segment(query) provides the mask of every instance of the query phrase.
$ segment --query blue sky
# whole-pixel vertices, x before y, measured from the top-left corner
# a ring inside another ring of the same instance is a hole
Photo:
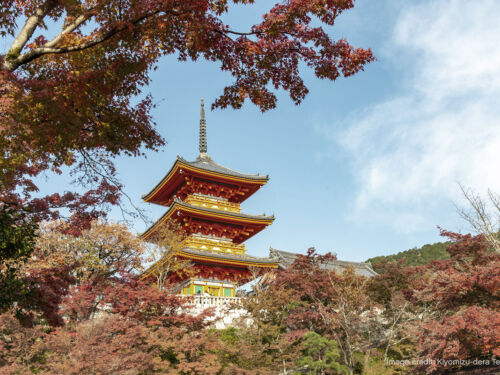
[[[267,256],[269,247],[303,253],[313,245],[321,252],[336,251],[340,259],[361,261],[373,256],[392,253],[439,240],[438,225],[451,230],[466,232],[470,230],[456,213],[455,204],[462,204],[457,183],[461,182],[484,194],[487,188],[500,192],[500,176],[498,169],[500,158],[500,47],[500,2],[483,0],[404,1],[400,0],[358,0],[354,9],[342,15],[330,33],[336,38],[344,37],[355,46],[372,48],[378,60],[356,76],[332,82],[319,80],[306,68],[302,73],[311,92],[301,106],[295,106],[284,92],[279,92],[278,108],[263,114],[249,102],[240,110],[207,110],[208,152],[216,162],[241,172],[270,174],[270,182],[242,205],[245,212],[275,214],[274,224],[247,242],[247,249],[251,255]],[[164,208],[142,203],[140,197],[154,186],[170,168],[177,154],[191,161],[197,157],[200,97],[210,104],[232,79],[214,64],[208,62],[180,63],[172,56],[161,60],[148,89],[158,104],[153,114],[159,130],[168,143],[161,153],[147,153],[147,158],[122,158],[117,160],[119,174],[128,194],[155,220],[164,212]],[[241,28],[257,20],[270,2],[260,1],[261,5],[239,7],[229,14],[228,20]],[[141,233],[147,225],[136,220],[134,230]],[[120,221],[119,211],[113,211],[111,217]],[[47,187],[56,183],[50,179]]]

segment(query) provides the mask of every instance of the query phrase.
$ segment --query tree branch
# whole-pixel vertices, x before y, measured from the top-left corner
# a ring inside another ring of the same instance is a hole
[[[15,60],[11,61],[10,67],[6,68],[4,63],[4,69],[11,71],[13,71],[22,65],[30,62],[46,54],[59,54],[80,51],[93,47],[106,41],[113,37],[115,35],[128,28],[129,24],[136,25],[143,21],[162,12],[158,10],[139,17],[128,24],[119,27],[115,27],[93,40],[81,44],[61,47],[57,48],[52,46],[66,34],[73,30],[67,30],[72,27],[75,29],[83,23],[85,19],[81,20],[78,25],[74,24],[71,25],[55,38],[42,47],[35,48],[17,57]],[[89,17],[86,15],[82,17]],[[76,19],[79,20],[81,16]]]
[[[52,40],[44,44],[43,48],[51,48],[55,46],[65,35],[74,31],[75,30],[82,24],[90,18],[90,17],[89,13],[85,13],[76,18],[75,21],[68,26]]]
[[[108,40],[115,35],[128,28],[129,24],[137,25],[141,22],[162,12],[169,13],[178,16],[179,14],[172,11],[158,10],[144,15],[132,21],[126,25],[111,28],[109,31],[94,39],[84,43],[60,47],[55,46],[62,40],[64,36],[74,31],[84,23],[91,18],[90,10],[79,16],[53,39],[42,46],[31,50],[23,54],[19,54],[33,34],[37,26],[43,19],[50,9],[49,2],[46,2],[42,8],[37,8],[35,15],[30,17],[13,43],[7,54],[3,63],[3,69],[12,72],[22,65],[26,64],[46,54],[60,54],[80,51],[91,48]],[[249,32],[240,32],[232,30],[223,30],[213,29],[213,31],[222,35],[234,42],[228,35],[229,34],[244,36],[258,35],[265,34],[265,31]],[[284,34],[293,35],[285,31]]]
[[[32,36],[37,27],[42,21],[45,16],[51,8],[48,0],[40,7],[35,9],[35,14],[29,17],[21,30],[18,35],[13,42],[9,50],[6,55],[5,59],[3,63],[3,68],[8,71],[13,71],[19,66],[16,62],[19,56],[21,51]]]

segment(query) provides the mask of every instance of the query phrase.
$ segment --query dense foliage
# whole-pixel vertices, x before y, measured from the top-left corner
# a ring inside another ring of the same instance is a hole
[[[207,310],[197,315],[190,313],[190,299],[175,294],[166,277],[161,287],[156,280],[143,281],[139,276],[146,249],[123,225],[95,221],[77,237],[67,232],[65,223],[54,222],[43,225],[25,260],[19,263],[17,277],[26,285],[30,298],[18,298],[15,303],[5,304],[0,315],[0,373],[76,374],[87,373],[114,374],[275,374],[279,373],[340,374],[439,374],[460,368],[476,367],[478,371],[486,370],[486,366],[477,366],[473,361],[491,361],[499,356],[500,328],[500,256],[492,250],[485,237],[442,232],[450,240],[447,249],[450,258],[415,267],[405,267],[402,261],[381,263],[383,273],[371,278],[359,276],[350,267],[338,274],[323,265],[333,260],[331,255],[319,256],[312,248],[306,256],[299,256],[288,269],[268,275],[266,283],[252,295],[242,300],[242,307],[248,312],[231,328],[220,330],[210,328],[212,312]],[[2,284],[2,295],[10,291]],[[173,237],[168,235],[164,241],[170,243]]]
[[[122,225],[92,222],[91,228],[78,237],[65,233],[65,225],[59,222],[45,225],[35,245],[32,256],[22,265],[22,275],[29,280],[33,290],[31,302],[22,300],[0,315],[0,373],[76,374],[89,373],[112,374],[151,373],[182,373],[215,374],[221,367],[215,359],[215,354],[203,353],[209,348],[214,348],[213,341],[203,335],[203,329],[207,324],[205,320],[209,312],[194,316],[188,314],[181,308],[188,302],[166,289],[162,290],[146,283],[130,271],[137,270],[145,247]],[[23,313],[21,319],[16,318],[19,309]]]
[[[371,263],[374,269],[378,272],[382,271],[381,263],[388,262],[395,262],[402,261],[401,266],[416,266],[429,264],[431,261],[436,260],[448,259],[449,255],[446,250],[450,243],[448,242],[438,242],[433,244],[426,244],[419,248],[416,247],[405,251],[399,252],[396,254],[384,256],[379,256],[368,259],[367,262]]]
[[[221,69],[233,77],[233,83],[224,88],[212,106],[240,108],[247,98],[263,111],[276,107],[275,89],[284,89],[295,103],[300,103],[309,92],[301,76],[303,67],[310,67],[318,78],[331,80],[355,74],[374,58],[370,49],[353,48],[345,39],[334,40],[325,28],[333,27],[337,17],[354,6],[354,0],[333,1],[313,0],[284,1],[270,5],[270,10],[247,30],[237,30],[225,22],[228,11],[237,6],[250,5],[254,0],[142,0],[14,1],[0,0],[0,35],[6,47],[5,53],[0,55],[0,201],[18,202],[43,218],[58,218],[61,208],[69,208],[74,230],[87,227],[90,221],[104,215],[109,205],[119,204],[122,187],[117,179],[112,161],[117,155],[140,156],[145,149],[156,150],[164,144],[151,116],[154,100],[144,90],[150,82],[150,74],[162,56],[174,54],[180,61],[204,59],[218,63]],[[85,189],[84,193],[56,192],[40,198],[34,178],[46,171],[62,173],[64,167],[71,167],[76,181]]]
[[[310,252],[307,257],[301,257],[287,270],[278,274],[271,286],[246,300],[245,305],[255,322],[253,326],[241,329],[234,337],[253,343],[248,353],[244,352],[236,359],[238,364],[247,366],[256,357],[255,350],[261,350],[259,361],[252,362],[253,371],[263,373],[309,372],[317,374],[384,374],[443,373],[460,368],[468,368],[480,372],[490,370],[499,354],[500,332],[500,273],[499,269],[500,256],[492,250],[484,236],[461,235],[443,230],[442,235],[449,239],[447,249],[448,259],[435,260],[424,266],[406,267],[402,258],[397,262],[381,262],[381,275],[368,279],[356,275],[349,268],[342,274],[336,274],[320,266],[330,258]]]
[[[433,314],[421,325],[422,331],[419,337],[419,345],[422,357],[439,358],[447,360],[462,359],[489,359],[500,356],[500,256],[493,251],[483,235],[464,235],[443,231],[443,235],[451,239],[452,243],[447,249],[451,259],[430,264],[413,284],[413,300],[429,306]],[[438,367],[430,365],[430,370]]]
[[[30,218],[27,212],[13,208],[8,205],[0,203],[0,306],[0,312],[6,310],[14,303],[23,299],[29,298],[27,281],[19,276],[19,270],[32,254],[35,240],[35,233],[37,226]]]

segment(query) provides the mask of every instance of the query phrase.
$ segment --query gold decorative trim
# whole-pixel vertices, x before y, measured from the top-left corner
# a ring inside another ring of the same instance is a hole
[[[228,221],[240,223],[245,224],[259,224],[270,225],[274,221],[274,217],[251,218],[241,217],[232,215],[231,212],[227,211],[226,212],[222,211],[216,212],[206,211],[201,207],[194,207],[196,206],[186,207],[181,205],[177,203],[174,203],[163,216],[159,218],[157,222],[151,227],[139,236],[142,240],[146,240],[151,234],[155,232],[158,227],[171,217],[174,212],[178,209],[184,212],[191,213],[196,213],[204,215],[211,218],[225,219],[229,219]]]
[[[241,210],[240,204],[230,202],[226,200],[223,200],[219,198],[214,198],[197,194],[190,194],[184,201],[184,202],[194,206],[202,207],[212,209],[221,210],[219,211],[238,212],[238,214]]]
[[[180,256],[196,260],[203,260],[227,264],[243,266],[251,266],[263,268],[278,268],[278,262],[274,263],[265,263],[246,261],[242,261],[226,259],[210,257],[210,256],[197,255],[186,253],[181,250],[176,253]]]
[[[244,244],[236,244],[229,241],[223,241],[214,239],[198,237],[194,236],[190,236],[183,241],[183,247],[186,247],[199,250],[212,251],[216,252],[234,254],[238,254],[243,255],[246,251]]]

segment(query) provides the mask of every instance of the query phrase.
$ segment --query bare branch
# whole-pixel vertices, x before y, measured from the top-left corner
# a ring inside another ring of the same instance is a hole
[[[122,217],[125,222],[127,221],[126,216],[130,215],[137,216],[147,225],[151,224],[150,220],[140,208],[135,205],[132,199],[124,190],[118,178],[114,175],[114,171],[109,171],[109,166],[104,165],[86,151],[82,149],[78,151],[82,158],[82,166],[84,170],[84,175],[86,178],[97,175],[109,184],[117,188],[120,192],[127,200],[137,215],[132,215],[132,213],[124,208],[121,203],[118,205],[122,213]],[[84,186],[86,185],[81,178],[78,182]]]
[[[490,190],[488,190],[488,195],[491,202],[495,210],[495,215],[498,222],[500,223],[500,195]]]
[[[471,225],[472,228],[478,233],[484,235],[487,241],[494,250],[500,253],[500,196],[488,189],[488,195],[489,201],[483,200],[480,195],[475,192],[470,188],[466,188],[461,184],[459,184],[462,193],[467,202],[469,207],[466,208],[457,206],[457,210],[460,216]],[[495,213],[494,217],[491,212],[490,205]]]

